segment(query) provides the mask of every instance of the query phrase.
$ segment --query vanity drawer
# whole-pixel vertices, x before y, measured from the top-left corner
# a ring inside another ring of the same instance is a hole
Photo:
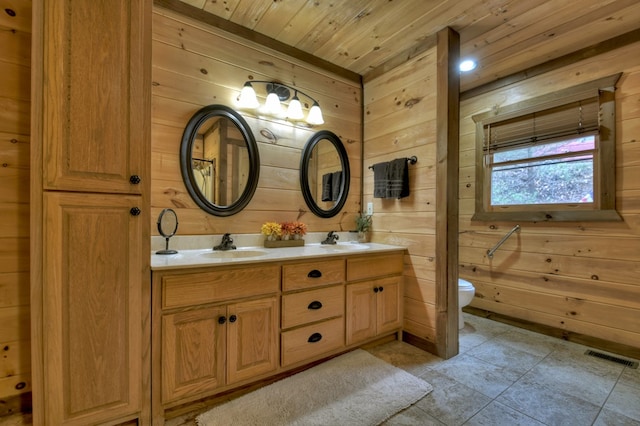
[[[352,281],[378,277],[401,274],[403,271],[403,253],[391,253],[393,254],[373,255],[364,257],[350,258],[347,259],[347,277],[348,281]]]
[[[345,333],[344,330],[344,318],[340,317],[335,319],[293,330],[282,333],[282,365],[286,366],[297,363],[340,348],[344,346]]]
[[[334,284],[338,284],[344,282],[345,276],[345,262],[343,258],[338,260],[325,260],[310,262],[291,264],[287,264],[283,266],[283,291],[287,291]]]
[[[196,305],[275,293],[279,292],[280,278],[280,265],[262,265],[261,266],[227,269],[198,273],[173,274],[162,276],[162,308],[171,308]]]
[[[282,296],[282,328],[284,329],[333,317],[344,315],[344,299],[345,301],[344,286],[336,286],[306,291],[300,293],[288,294]]]

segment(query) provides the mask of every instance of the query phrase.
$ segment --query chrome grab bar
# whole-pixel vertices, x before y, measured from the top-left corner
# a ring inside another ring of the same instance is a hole
[[[520,229],[520,224],[516,225],[490,250],[487,250],[487,254],[490,259],[492,259],[495,252],[512,234]]]

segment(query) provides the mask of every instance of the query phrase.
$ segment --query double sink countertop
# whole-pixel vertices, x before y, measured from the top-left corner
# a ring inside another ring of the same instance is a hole
[[[289,260],[302,260],[306,258],[326,257],[373,253],[380,253],[404,250],[403,246],[375,243],[359,243],[355,241],[338,242],[334,244],[322,244],[318,242],[311,242],[299,247],[267,248],[258,245],[250,246],[239,246],[234,250],[222,251],[209,248],[204,249],[190,248],[188,244],[177,244],[187,248],[172,247],[170,240],[170,247],[178,250],[178,254],[162,255],[157,254],[155,249],[151,255],[151,269],[154,270],[194,268],[211,266],[232,265],[247,263],[284,261]],[[164,239],[162,239],[162,248],[164,248]],[[157,242],[151,247],[158,246]]]

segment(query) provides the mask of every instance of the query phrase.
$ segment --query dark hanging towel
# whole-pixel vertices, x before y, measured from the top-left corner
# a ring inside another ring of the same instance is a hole
[[[388,175],[387,170],[389,166],[389,162],[384,162],[378,163],[372,166],[374,174],[374,189],[373,194],[374,198],[386,198],[387,194],[388,179]]]
[[[337,171],[332,174],[332,181],[331,200],[333,201],[337,201],[341,191],[342,181],[342,173],[341,171]]]
[[[332,201],[332,178],[333,174],[331,173],[327,173],[322,176],[322,195],[321,200],[324,201]]]
[[[387,196],[389,198],[396,198],[398,199],[409,196],[409,183],[408,158],[399,158],[391,161],[387,170],[388,185]]]

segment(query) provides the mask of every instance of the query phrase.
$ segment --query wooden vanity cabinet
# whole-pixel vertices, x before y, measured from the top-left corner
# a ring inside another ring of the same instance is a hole
[[[152,282],[154,314],[153,321],[153,375],[156,379],[153,387],[154,419],[163,417],[165,408],[213,395],[237,384],[278,371],[280,349],[278,336],[280,315],[279,304],[280,282],[280,266],[272,264],[245,267],[224,267],[194,271],[184,270],[154,272]]]
[[[346,346],[357,344],[400,329],[402,325],[402,254],[389,254],[391,255],[359,257],[347,259],[346,312]]]
[[[170,402],[179,398],[209,392],[277,369],[278,351],[277,339],[278,327],[278,305],[276,297],[266,298],[163,315],[162,328],[163,402]]]
[[[282,326],[282,366],[285,367],[312,360],[344,347],[344,298],[345,258],[288,264],[283,265]]]

